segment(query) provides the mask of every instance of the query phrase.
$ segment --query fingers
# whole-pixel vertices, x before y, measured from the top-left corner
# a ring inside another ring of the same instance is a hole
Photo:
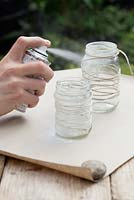
[[[46,82],[43,80],[32,79],[25,77],[26,78],[21,78],[13,77],[11,81],[10,79],[10,82],[5,82],[6,86],[5,87],[5,93],[1,92],[3,93],[0,94],[6,96],[4,97],[7,102],[9,102],[8,104],[8,108],[11,108],[11,110],[23,104],[27,104],[30,108],[36,106],[39,100],[39,96],[43,94],[45,90]],[[35,91],[35,90],[37,91],[35,95],[34,95],[31,93],[28,92]]]
[[[32,62],[24,64],[20,64],[18,68],[16,66],[16,70],[15,75],[19,76],[23,77],[21,76],[26,76],[33,75],[40,76],[47,82],[53,77],[54,73],[52,69],[47,65],[41,61],[36,61],[38,62]]]
[[[15,109],[17,105],[17,107],[20,105],[24,104],[29,105],[27,106],[31,108],[35,106],[36,106],[39,101],[39,97],[31,94],[28,92],[24,90],[19,90],[19,91],[13,94],[10,94],[10,96],[12,103],[14,106]]]
[[[44,93],[46,85],[46,82],[43,80],[34,79],[25,77],[24,78],[12,77],[9,81],[5,82],[5,84],[3,89],[2,91],[0,86],[1,93],[18,93],[22,90],[28,91],[38,96],[40,96]],[[36,92],[36,93],[34,92],[35,90]]]
[[[35,62],[36,61],[24,64],[16,64],[15,62],[13,67],[9,67],[4,71],[2,75],[4,79],[7,77],[21,77],[34,75],[38,77],[39,76],[40,76],[47,82],[53,77],[54,73],[52,69],[47,65],[41,61],[37,61]]]
[[[34,94],[38,96],[39,96],[43,95],[45,90],[46,84],[47,83],[43,80],[41,80],[35,79],[26,78],[21,80],[23,85],[24,90],[29,91],[34,91]]]
[[[31,94],[26,91],[25,90],[23,95],[22,102],[23,102],[22,105],[23,103],[28,105],[29,108],[35,107],[38,103],[39,101],[39,97]]]
[[[41,46],[45,46],[49,47],[51,44],[52,43],[48,40],[44,39],[40,37],[28,37],[22,36],[18,38],[8,53],[8,57],[9,55],[13,60],[17,61],[21,61],[25,52],[27,48],[32,48]]]

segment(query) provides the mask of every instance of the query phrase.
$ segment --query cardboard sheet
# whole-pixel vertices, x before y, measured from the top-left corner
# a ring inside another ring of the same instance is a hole
[[[84,161],[96,160],[104,163],[107,169],[105,176],[107,176],[133,156],[134,148],[134,77],[126,76],[122,76],[120,85],[121,91],[120,98],[120,102],[117,108],[112,112],[104,114],[93,114],[93,120],[92,129],[86,138],[74,140],[62,139],[55,135],[55,112],[54,99],[53,95],[55,90],[55,83],[58,79],[69,76],[81,76],[81,69],[76,69],[72,70],[56,71],[54,77],[47,86],[45,94],[41,97],[38,106],[32,109],[27,109],[26,113],[24,114],[17,111],[14,111],[0,118],[0,153],[42,165],[62,171],[81,177],[92,180],[95,178],[92,175],[92,168],[83,165]],[[95,179],[103,178],[101,176]]]

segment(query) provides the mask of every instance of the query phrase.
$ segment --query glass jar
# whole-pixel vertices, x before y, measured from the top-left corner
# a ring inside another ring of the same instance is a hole
[[[82,137],[88,135],[92,125],[92,98],[89,81],[88,80],[84,80],[81,78],[69,78],[62,80],[58,80],[56,84],[56,88],[54,96],[55,98],[55,106],[56,110],[55,117],[55,122],[56,134],[59,136],[66,138],[77,138]]]
[[[120,69],[118,57],[119,51],[116,44],[111,42],[99,41],[97,42],[88,43],[86,46],[85,54],[81,62],[82,74],[84,78],[90,81],[93,95],[93,112],[97,112],[102,113],[108,112],[114,110],[117,106],[119,102],[119,95],[120,91],[119,87],[120,77]]]

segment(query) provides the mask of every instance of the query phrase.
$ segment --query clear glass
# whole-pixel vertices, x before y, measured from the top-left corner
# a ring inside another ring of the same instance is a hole
[[[93,112],[103,113],[112,111],[116,108],[119,102],[119,95],[120,91],[119,87],[120,77],[120,68],[118,58],[119,50],[117,49],[117,45],[111,42],[94,42],[86,45],[86,53],[81,62],[82,74],[85,79],[89,80],[91,85],[93,96]]]
[[[90,131],[92,124],[92,98],[89,81],[88,80],[84,80],[80,78],[70,78],[66,79],[57,81],[55,93],[54,95],[55,99],[55,106],[56,110],[55,117],[55,122],[56,134],[59,136],[66,138],[79,138],[87,135]]]

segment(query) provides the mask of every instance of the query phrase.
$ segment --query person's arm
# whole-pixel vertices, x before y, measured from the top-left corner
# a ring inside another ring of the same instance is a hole
[[[50,46],[50,41],[44,39],[39,37],[28,37],[20,36],[16,41],[5,57],[0,61],[0,116],[5,114],[8,113],[22,104],[26,104],[30,107],[34,107],[38,102],[39,100],[39,96],[43,94],[45,89],[46,83],[47,82],[52,78],[54,73],[50,67],[41,61],[38,61],[26,63],[22,63],[22,59],[27,48],[42,46],[47,45],[45,46]],[[32,75],[37,74],[39,74],[44,77],[44,80],[41,80],[25,77],[32,74]],[[36,90],[38,91],[37,95],[33,95],[26,91],[29,90]]]

